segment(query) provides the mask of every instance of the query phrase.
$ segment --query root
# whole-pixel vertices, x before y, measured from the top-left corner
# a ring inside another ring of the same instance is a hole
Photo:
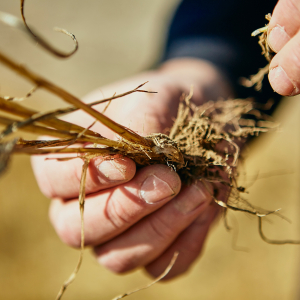
[[[265,26],[254,31],[251,35],[254,36],[258,36],[259,34],[259,39],[258,43],[260,46],[262,50],[262,56],[263,54],[268,62],[268,64],[263,68],[259,69],[258,73],[250,76],[250,79],[242,78],[241,79],[240,83],[246,87],[250,87],[255,86],[256,91],[260,91],[262,87],[262,82],[264,78],[265,75],[268,74],[269,70],[269,64],[272,59],[276,53],[271,49],[268,43],[268,24],[265,25]],[[269,23],[271,19],[271,15],[270,13],[265,16],[265,17]]]
[[[80,184],[79,203],[80,214],[81,220],[81,242],[80,253],[77,265],[72,273],[62,286],[56,298],[56,300],[60,300],[68,286],[74,281],[82,263],[84,251],[84,239],[85,241],[84,232],[84,216],[85,194],[85,185],[87,172],[90,160],[91,159],[87,156],[83,158],[84,162],[83,166],[82,167],[82,172]]]
[[[274,240],[267,238],[263,232],[262,227],[262,217],[260,216],[258,216],[258,220],[259,232],[260,236],[266,243],[278,245],[289,244],[293,244],[300,245],[300,241],[292,240]]]
[[[83,161],[79,198],[79,204],[81,223],[81,243],[79,259],[73,272],[61,287],[56,299],[60,300],[68,286],[74,281],[82,263],[84,248],[84,224],[85,182],[90,160],[95,157],[100,156],[110,159],[117,157],[129,157],[140,167],[157,164],[165,164],[178,173],[183,183],[189,185],[198,180],[202,181],[208,190],[208,181],[217,189],[225,191],[227,201],[220,199],[217,194],[210,193],[216,204],[224,208],[224,215],[229,209],[257,216],[259,221],[259,233],[262,239],[268,243],[277,244],[300,244],[300,241],[285,240],[281,241],[269,240],[262,231],[262,217],[272,214],[278,214],[278,210],[270,211],[255,207],[241,196],[247,189],[237,184],[240,148],[249,136],[253,136],[276,128],[273,122],[257,109],[252,99],[221,100],[214,102],[210,101],[198,107],[191,102],[193,94],[192,87],[189,95],[183,95],[179,104],[177,117],[169,134],[155,133],[144,137],[110,119],[102,113],[92,107],[97,104],[107,102],[135,92],[151,92],[141,89],[145,83],[128,92],[88,104],[82,102],[77,97],[0,53],[0,62],[33,83],[36,87],[45,89],[61,98],[72,106],[49,112],[39,112],[26,108],[12,101],[21,100],[14,97],[0,97],[0,111],[16,115],[18,119],[0,116],[0,124],[7,126],[0,134],[0,176],[5,170],[12,153],[40,154],[61,153],[76,153]],[[110,140],[91,130],[93,124],[86,128],[57,119],[58,116],[75,111],[80,109],[87,113],[99,122],[119,135],[119,140]],[[79,48],[74,35],[62,30],[75,41],[75,49],[67,54],[54,49],[28,27],[24,14],[24,4],[25,0],[21,0],[21,12],[26,32],[48,51],[61,57],[68,57]],[[27,141],[20,138],[5,142],[9,135],[19,130],[55,137],[57,139],[48,141],[41,140]],[[255,31],[253,35],[260,34],[259,44],[261,45],[263,54],[269,62],[274,54],[267,43],[267,35],[268,25]],[[244,84],[260,89],[264,75],[268,72],[268,65],[248,80],[244,80]],[[119,296],[115,300],[123,298],[142,289],[150,287],[168,274],[176,260],[179,253],[175,253],[169,265],[163,274],[146,286]],[[0,21],[5,22],[14,27],[20,27],[20,20],[12,16],[0,12]],[[68,148],[75,143],[80,145],[76,148]],[[66,157],[59,160],[68,160],[73,158]],[[226,228],[230,229],[225,217]],[[93,147],[85,146],[92,143]],[[270,21],[270,14],[266,17]],[[25,97],[31,96],[31,92]]]
[[[255,90],[260,91],[262,88],[262,83],[265,76],[266,75],[269,73],[269,64],[268,64],[263,68],[259,69],[258,73],[253,75],[251,75],[249,79],[245,78],[241,78],[241,80],[240,81],[243,86],[248,87],[255,87]]]

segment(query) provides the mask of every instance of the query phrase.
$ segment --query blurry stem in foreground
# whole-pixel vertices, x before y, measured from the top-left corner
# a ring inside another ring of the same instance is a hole
[[[134,144],[138,144],[142,145],[146,147],[150,147],[151,145],[150,141],[144,138],[123,126],[115,122],[104,115],[83,102],[79,99],[68,92],[43,78],[27,69],[23,66],[16,63],[1,53],[0,54],[0,61],[7,66],[32,82],[58,96],[63,99],[67,102],[81,109],[89,114],[123,138],[130,142]]]

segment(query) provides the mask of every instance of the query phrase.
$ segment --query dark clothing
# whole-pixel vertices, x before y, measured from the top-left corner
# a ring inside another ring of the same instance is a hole
[[[261,49],[258,44],[258,37],[251,37],[251,32],[263,26],[269,22],[265,19],[265,15],[272,12],[277,2],[274,0],[251,0],[247,1],[233,0],[183,0],[177,9],[170,27],[166,48],[163,60],[181,57],[194,57],[204,59],[213,63],[221,69],[230,79],[237,93],[237,97],[244,98],[251,96],[255,96],[259,102],[265,102],[270,98],[277,100],[281,97],[273,92],[267,80],[263,80],[263,91],[258,93],[251,89],[239,86],[239,77],[249,77],[249,75],[257,73],[258,69],[264,67],[267,63],[266,59],[261,55]]]

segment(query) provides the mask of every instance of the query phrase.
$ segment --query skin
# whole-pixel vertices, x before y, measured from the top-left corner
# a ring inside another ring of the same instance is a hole
[[[186,271],[200,254],[209,229],[218,211],[217,207],[212,201],[209,190],[213,188],[209,183],[200,183],[187,187],[182,185],[177,174],[166,166],[160,165],[150,166],[137,170],[133,161],[127,158],[119,158],[112,161],[106,161],[101,158],[93,159],[88,170],[86,186],[85,232],[87,245],[93,247],[96,258],[103,265],[112,271],[122,273],[143,266],[150,275],[157,276],[164,271],[175,251],[181,252],[178,259],[167,278],[172,278]],[[138,75],[134,77],[97,90],[85,97],[84,101],[89,102],[111,95],[129,90],[146,81],[150,82],[145,88],[159,92],[156,94],[144,94],[136,93],[112,102],[106,112],[107,116],[143,135],[163,131],[171,127],[173,118],[176,117],[179,99],[183,92],[188,93],[192,83],[194,87],[193,101],[198,105],[208,100],[214,100],[220,97],[226,98],[234,96],[229,83],[216,67],[207,62],[196,59],[175,59],[169,61],[156,70]],[[50,211],[50,219],[59,237],[67,244],[74,247],[80,247],[80,220],[77,199],[78,195],[82,161],[78,159],[61,162],[50,160],[46,161],[43,157],[37,156],[32,159],[33,167],[38,183],[43,193],[52,200]],[[292,96],[300,93],[300,0],[280,0],[274,10],[268,32],[268,41],[273,50],[277,52],[270,65],[269,79],[273,89],[281,95]],[[81,111],[68,116],[69,120],[86,127],[93,122],[92,118]],[[116,136],[102,125],[97,123],[92,129],[113,140]],[[224,192],[220,190],[218,197],[224,201]],[[96,108],[101,111],[105,108],[100,105]]]
[[[101,157],[91,160],[87,175],[86,186],[85,233],[86,245],[93,247],[98,262],[114,272],[121,273],[143,266],[152,276],[159,276],[169,263],[175,251],[181,252],[177,261],[167,278],[176,276],[186,271],[201,252],[207,233],[219,209],[212,200],[211,195],[213,188],[210,183],[199,182],[190,186],[183,186],[178,175],[170,168],[164,165],[153,165],[137,170],[134,162],[127,158],[118,158],[109,162]],[[156,94],[135,93],[123,99],[113,100],[106,112],[107,116],[143,135],[164,131],[172,126],[172,120],[176,117],[179,99],[183,92],[188,93],[192,83],[194,87],[193,101],[198,105],[208,100],[214,100],[220,97],[228,98],[233,95],[230,85],[217,68],[207,62],[195,59],[176,59],[165,63],[157,70],[141,74],[135,77],[97,90],[86,96],[84,101],[89,102],[117,93],[129,90],[148,80],[145,89],[158,91]],[[67,161],[45,160],[45,156],[34,156],[32,160],[33,167],[40,189],[47,197],[52,199],[50,210],[50,219],[60,239],[70,246],[80,247],[80,218],[78,206],[78,198],[82,161],[78,158]],[[93,123],[93,119],[82,111],[68,116],[69,120],[86,127]],[[97,123],[92,129],[111,139],[117,138],[111,131],[102,125]],[[104,105],[95,107],[102,112]],[[218,198],[224,198],[224,193],[220,192]]]
[[[277,53],[272,60],[270,65],[269,80],[274,90],[278,93],[284,96],[292,96],[300,94],[300,37],[300,0],[279,0],[273,12],[268,31],[268,41],[272,49]]]

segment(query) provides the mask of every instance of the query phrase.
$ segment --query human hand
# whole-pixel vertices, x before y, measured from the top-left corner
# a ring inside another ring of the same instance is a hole
[[[128,158],[118,158],[108,161],[100,157],[92,160],[89,167],[86,182],[86,200],[84,217],[86,245],[92,246],[98,261],[111,270],[119,273],[143,266],[151,275],[156,276],[162,273],[170,261],[175,251],[181,252],[168,277],[170,278],[186,271],[200,253],[208,231],[218,209],[211,198],[210,184],[199,182],[189,186],[182,186],[179,176],[170,168],[164,165],[152,165],[137,170],[133,161]],[[85,98],[85,102],[91,102],[102,97],[129,90],[143,82],[150,80],[147,89],[157,91],[157,94],[136,93],[121,99],[114,100],[106,111],[106,115],[121,124],[128,127],[142,135],[159,132],[171,127],[173,120],[176,116],[180,95],[184,92],[188,93],[191,84],[195,85],[193,100],[198,105],[208,100],[214,100],[220,96],[227,97],[231,94],[230,87],[220,73],[211,64],[191,59],[181,59],[165,63],[159,70],[145,73],[130,79],[93,92]],[[67,245],[80,247],[80,217],[77,198],[78,198],[82,161],[78,159],[66,161],[45,160],[45,156],[34,156],[33,167],[39,185],[43,193],[52,200],[50,211],[50,219],[58,235]],[[86,127],[92,123],[94,119],[82,112],[77,112],[69,116],[69,120]],[[115,138],[113,133],[98,122],[92,129],[111,139]],[[99,105],[94,107],[102,112],[105,105]]]
[[[271,20],[268,29],[268,42],[273,51],[277,53],[272,60],[270,64],[269,80],[272,87],[276,92],[284,96],[293,96],[300,93],[300,46],[299,48],[300,40],[300,1],[296,0],[279,0],[273,12]]]

